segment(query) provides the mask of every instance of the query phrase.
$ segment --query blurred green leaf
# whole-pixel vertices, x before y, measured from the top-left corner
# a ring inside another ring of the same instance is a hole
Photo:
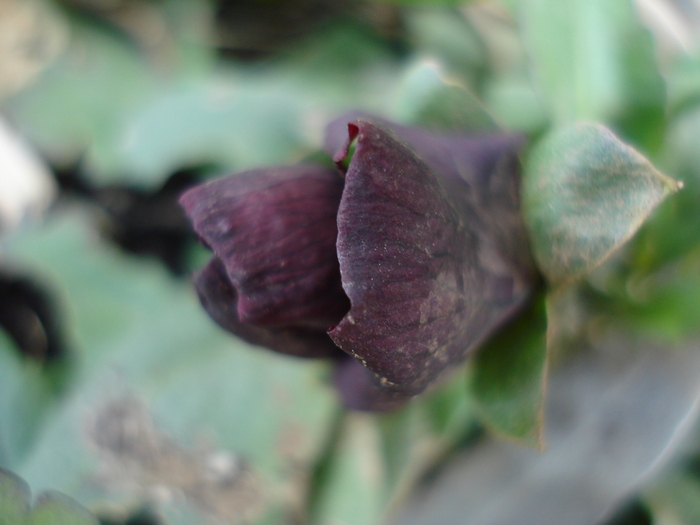
[[[540,269],[552,286],[559,286],[585,274],[600,264],[616,249],[631,237],[655,207],[667,196],[680,188],[680,184],[660,173],[638,152],[621,142],[606,128],[597,125],[581,124],[568,126],[554,130],[533,147],[526,162],[523,185],[523,207],[534,253]]]
[[[175,523],[183,505],[203,524],[215,519],[229,519],[233,512],[261,509],[263,520],[269,512],[289,512],[290,500],[298,500],[305,489],[306,476],[327,433],[336,402],[331,389],[325,383],[326,363],[297,360],[247,345],[217,328],[202,310],[190,283],[173,280],[156,264],[130,258],[97,241],[90,232],[87,215],[68,209],[64,215],[56,216],[49,227],[10,241],[4,256],[47,277],[62,293],[76,337],[82,367],[69,396],[56,406],[33,446],[14,469],[33,486],[56,488],[88,506],[110,503],[136,509],[158,491],[185,495],[171,498],[159,509]],[[123,450],[115,446],[120,427],[141,429]],[[218,468],[244,484],[216,482]],[[112,428],[117,437],[96,433],[94,421],[103,421],[99,428]],[[251,474],[238,478],[236,465],[247,465]],[[153,461],[142,461],[137,450],[146,450]],[[202,501],[197,494],[209,494]]]
[[[323,524],[352,525],[376,525],[380,523],[386,504],[384,488],[385,474],[382,465],[380,448],[381,442],[376,420],[372,415],[357,413],[346,413],[339,429],[333,452],[325,466],[322,478],[317,480],[317,491],[311,511],[311,523],[319,525]]]
[[[700,480],[689,472],[676,468],[663,476],[644,492],[644,500],[648,505],[652,513],[656,525],[688,525],[700,523]]]
[[[313,523],[379,523],[388,511],[404,503],[427,470],[443,458],[477,423],[470,399],[464,386],[463,374],[456,374],[447,383],[391,413],[370,415],[341,412],[314,476],[309,504]],[[364,507],[370,500],[372,505],[356,518],[352,515],[353,509]],[[358,461],[365,464],[364,470],[359,470]],[[369,501],[367,493],[368,489],[373,493]]]
[[[29,513],[31,495],[29,487],[26,482],[11,472],[0,467],[0,525],[18,525],[22,524],[28,511]]]
[[[131,119],[119,142],[126,157],[123,162],[127,172],[150,174],[149,178],[157,180],[159,174],[169,173],[184,165],[212,162],[230,168],[242,169],[268,164],[282,163],[305,152],[305,137],[303,131],[304,110],[309,106],[305,96],[299,97],[276,77],[242,75],[234,72],[222,73],[198,81],[167,86]]]
[[[14,459],[19,455],[16,450],[20,447],[21,440],[16,435],[23,434],[21,424],[22,420],[18,420],[15,404],[24,382],[22,364],[17,352],[13,345],[13,341],[2,332],[0,332],[0,465],[7,466],[12,466]]]
[[[669,96],[670,113],[683,117],[683,112],[697,106],[700,101],[700,56],[696,54],[692,55],[683,55],[674,63],[672,69],[667,77]]]
[[[385,491],[387,504],[400,503],[407,498],[422,474],[460,441],[477,422],[472,402],[464,385],[464,374],[456,373],[447,383],[413,401],[403,408],[392,413],[379,415],[378,426],[381,438],[381,451],[385,474]]]
[[[546,386],[547,354],[546,334],[547,326],[544,298],[539,296],[515,321],[507,326],[479,350],[472,364],[473,369],[470,386],[476,410],[485,424],[498,434],[537,447],[542,447],[544,402]]]
[[[437,61],[450,75],[454,75],[471,90],[477,91],[489,66],[488,52],[480,34],[462,10],[454,8],[434,8],[426,6],[404,11],[404,18],[408,35],[419,56]]]
[[[485,89],[484,102],[499,124],[508,129],[518,130],[531,135],[535,135],[548,125],[548,119],[541,100],[533,88],[531,79],[524,73],[516,72],[506,75],[496,75],[487,79]]]
[[[362,109],[382,114],[387,105],[387,90],[391,89],[400,71],[395,51],[387,41],[379,38],[365,27],[352,24],[333,23],[328,25],[290,53],[286,61],[280,63],[278,68],[271,68],[259,78],[257,88],[268,89],[274,84],[289,95],[305,102],[306,116],[302,124],[315,122],[320,131],[331,118],[350,109]]]
[[[532,0],[519,3],[523,33],[535,73],[555,122],[560,124],[583,120],[600,121],[615,124],[634,142],[650,150],[659,146],[663,135],[665,94],[664,82],[657,68],[651,35],[640,23],[630,0]]]
[[[85,509],[72,499],[59,493],[53,492],[48,492],[39,496],[30,515],[26,521],[27,525],[98,525],[99,521]]]
[[[420,402],[415,402],[400,410],[378,417],[378,425],[381,441],[380,447],[382,464],[386,473],[384,487],[386,502],[398,491],[404,491],[414,483],[417,477],[425,467],[431,454],[435,454],[439,436],[431,433],[424,411],[419,408]]]
[[[31,87],[9,101],[8,110],[21,129],[42,152],[59,165],[70,165],[78,159],[82,161],[85,173],[100,182],[128,182],[140,186],[153,186],[163,181],[173,164],[160,165],[149,171],[133,161],[133,149],[149,148],[149,141],[133,144],[129,139],[133,119],[185,81],[197,83],[214,69],[214,53],[209,40],[210,7],[204,2],[174,0],[157,7],[135,7],[122,21],[126,29],[116,20],[107,21],[98,15],[86,16],[73,9],[66,18],[70,23],[71,41],[67,51]]]
[[[641,333],[650,333],[657,337],[661,336],[674,341],[680,341],[691,335],[696,335],[700,326],[700,305],[698,301],[700,294],[700,279],[691,271],[672,276],[666,275],[660,279],[664,284],[655,286],[648,286],[653,290],[642,292],[646,296],[644,301],[630,301],[625,310],[615,312],[620,318],[629,322]],[[696,270],[698,266],[698,259],[694,258],[693,265]]]
[[[700,215],[697,210],[700,200],[700,150],[697,145],[697,138],[700,134],[700,107],[695,106],[687,108],[672,121],[667,130],[667,138],[662,159],[664,171],[672,173],[684,183],[683,191],[664,202],[644,226],[635,240],[633,256],[635,266],[647,272],[657,270],[664,264],[672,263],[700,245]]]
[[[74,500],[62,494],[55,492],[45,492],[38,497],[30,512],[30,504],[31,494],[28,484],[17,475],[0,467],[0,525],[98,525],[98,520]]]
[[[398,120],[410,124],[447,132],[465,131],[484,132],[496,130],[498,126],[473,94],[461,86],[447,83],[442,77],[440,69],[436,64],[429,61],[423,61],[413,66],[406,74],[397,94],[393,114]]]
[[[10,101],[8,107],[13,117],[31,140],[35,144],[53,160],[60,162],[72,162],[81,154],[100,171],[106,171],[113,175],[119,163],[120,153],[114,148],[114,141],[133,112],[159,85],[150,64],[139,53],[138,49],[121,35],[105,30],[100,26],[75,16],[71,21],[72,40],[68,51],[48,69],[34,85]]]
[[[13,469],[30,452],[44,423],[62,392],[62,383],[65,375],[67,363],[41,364],[28,359],[23,360],[11,340],[0,330],[0,465]]]
[[[465,14],[477,29],[485,45],[487,59],[484,73],[479,84],[475,86],[479,99],[483,102],[498,124],[506,129],[521,131],[534,137],[549,125],[548,108],[533,77],[522,35],[517,24],[517,0],[513,2],[502,0],[494,3],[477,3],[464,9]]]

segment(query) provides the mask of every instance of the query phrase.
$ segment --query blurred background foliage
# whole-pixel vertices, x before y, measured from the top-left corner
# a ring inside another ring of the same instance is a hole
[[[525,524],[700,524],[700,443],[695,422],[700,389],[700,3],[693,0],[605,0],[381,1],[337,0],[0,0],[0,369],[0,523],[166,524],[218,523],[367,525],[385,523]],[[383,415],[344,412],[337,402],[326,364],[274,355],[225,335],[203,313],[187,277],[205,258],[176,203],[177,195],[197,181],[251,167],[295,162],[318,155],[325,123],[350,108],[369,111],[400,122],[449,132],[506,129],[523,132],[531,145],[577,121],[602,123],[685,188],[662,203],[636,235],[584,279],[550,293],[445,385],[396,412]],[[552,489],[568,479],[577,481],[567,499]],[[543,409],[547,367],[552,401]],[[546,446],[541,452],[508,438]],[[39,497],[32,507],[31,492],[60,491]]]

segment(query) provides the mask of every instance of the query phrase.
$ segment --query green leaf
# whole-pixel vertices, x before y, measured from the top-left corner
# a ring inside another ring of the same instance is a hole
[[[489,66],[489,55],[481,32],[476,29],[479,21],[475,23],[458,8],[443,8],[441,9],[416,9],[404,11],[404,23],[406,27],[407,38],[411,41],[415,49],[419,50],[421,55],[436,61],[450,73],[458,76],[459,80],[471,88],[477,88]]]
[[[466,435],[478,422],[468,393],[464,387],[464,374],[456,373],[447,383],[413,401],[402,409],[378,416],[378,426],[381,437],[381,453],[385,474],[385,490],[390,508],[404,502],[419,481],[421,476],[438,461]]]
[[[542,447],[543,421],[543,407],[546,385],[547,353],[546,337],[547,323],[543,297],[538,297],[514,322],[506,327],[483,347],[474,359],[470,387],[477,412],[485,424],[498,434],[538,447]]]
[[[494,117],[504,128],[523,132],[529,135],[538,135],[548,124],[548,118],[541,99],[533,88],[532,83],[526,72],[517,71],[513,73],[496,75],[486,82],[484,96],[484,102]]]
[[[636,250],[634,254],[635,267],[650,271],[656,270],[685,256],[700,244],[700,215],[697,211],[700,200],[700,150],[697,138],[700,134],[700,106],[688,108],[669,125],[663,158],[664,169],[678,177],[684,184],[682,192],[661,205],[644,227],[635,241]]]
[[[110,503],[138,509],[155,490],[178,496],[164,499],[157,509],[172,525],[224,521],[234,513],[249,514],[254,524],[259,514],[290,512],[290,498],[298,501],[305,490],[306,474],[315,460],[337,403],[326,378],[327,364],[290,358],[248,345],[219,329],[204,313],[190,283],[172,279],[158,264],[129,257],[95,240],[88,222],[91,216],[68,207],[44,228],[12,239],[3,255],[18,266],[30,269],[50,280],[63,299],[82,366],[69,396],[62,399],[15,470],[33,486],[52,487],[91,507]],[[131,428],[126,445],[119,440],[119,429]],[[183,523],[182,515],[194,516]],[[0,422],[8,417],[0,412]],[[211,496],[202,500],[202,492]]]
[[[22,523],[29,510],[31,496],[29,486],[18,476],[11,472],[0,467],[0,525],[17,525]]]
[[[33,85],[8,101],[7,110],[28,139],[55,163],[65,166],[80,160],[86,174],[99,182],[119,182],[125,180],[141,186],[158,186],[168,172],[142,170],[134,163],[132,150],[149,146],[129,140],[132,119],[140,115],[144,106],[154,104],[175,84],[195,81],[213,69],[214,55],[210,35],[211,12],[206,3],[176,0],[143,10],[136,10],[132,21],[112,19],[106,11],[85,16],[78,10],[68,10],[65,18],[70,24],[70,44],[65,53],[48,68]],[[134,30],[136,20],[150,20],[141,30]]]
[[[27,521],[27,525],[98,525],[98,520],[83,507],[79,505],[76,501],[62,494],[55,492],[48,492],[39,496],[31,513]]]
[[[31,493],[28,484],[13,472],[0,468],[0,525],[98,525],[97,519],[86,509],[80,505],[75,500],[57,492],[47,492],[40,495],[30,513]]]
[[[695,107],[700,103],[700,57],[697,53],[692,55],[678,57],[678,59],[673,65],[667,79],[669,95],[669,113],[674,116],[682,116],[685,111]]]
[[[444,458],[478,423],[470,398],[464,386],[464,374],[454,374],[451,380],[436,390],[421,396],[397,411],[384,414],[366,415],[341,412],[314,472],[308,504],[313,523],[356,523],[364,525],[378,523],[387,512],[405,503],[425,473]],[[358,463],[365,463],[364,470],[358,469]],[[356,513],[358,508],[364,509],[361,514]]]
[[[199,81],[165,86],[133,116],[127,129],[114,146],[115,151],[124,150],[129,155],[122,161],[128,170],[138,173],[156,175],[170,172],[181,166],[205,162],[215,163],[228,168],[244,169],[260,165],[282,163],[304,151],[304,139],[298,123],[303,120],[306,101],[276,77],[245,77],[222,72]]]
[[[659,146],[664,124],[665,86],[657,67],[651,35],[641,25],[630,0],[532,0],[519,3],[524,38],[532,63],[535,77],[539,83],[555,122],[559,124],[581,120],[613,122],[637,143],[649,148]]]
[[[552,286],[559,286],[589,272],[600,264],[616,249],[631,237],[657,205],[667,196],[680,188],[681,184],[667,177],[654,168],[646,158],[620,141],[607,129],[599,125],[579,124],[556,129],[535,145],[526,162],[523,184],[523,204],[525,220],[531,239],[533,250],[540,269]]]
[[[665,524],[692,524],[700,522],[700,482],[696,474],[676,468],[667,473],[645,491],[644,500],[649,507],[654,518],[654,523]]]
[[[318,524],[359,525],[379,525],[385,502],[384,484],[386,475],[382,467],[380,452],[381,441],[376,419],[371,415],[360,413],[346,413],[338,429],[333,451],[324,467],[322,478],[317,480],[317,489],[311,509],[311,523]]]
[[[74,161],[79,155],[84,155],[86,161],[100,170],[116,170],[123,152],[115,151],[113,143],[131,114],[148,96],[156,91],[157,80],[148,63],[128,41],[116,34],[101,30],[99,26],[78,18],[71,18],[71,45],[66,54],[41,76],[39,81],[9,102],[8,109],[31,141],[53,160],[66,163]]]
[[[393,114],[398,120],[415,125],[446,131],[478,131],[482,132],[499,129],[495,122],[475,96],[464,87],[446,82],[438,65],[430,61],[422,61],[409,69],[399,88]]]
[[[0,329],[0,465],[13,469],[31,449],[50,411],[63,392],[63,383],[69,371],[69,359],[59,362],[42,364],[29,359],[22,359],[14,342]]]

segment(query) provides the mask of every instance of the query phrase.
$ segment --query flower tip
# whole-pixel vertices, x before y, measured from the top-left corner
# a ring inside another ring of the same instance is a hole
[[[348,129],[347,137],[342,145],[333,156],[333,160],[339,168],[343,169],[342,163],[347,157],[349,153],[350,147],[352,143],[356,138],[359,133],[359,125],[355,122],[351,122],[347,124],[347,131]]]

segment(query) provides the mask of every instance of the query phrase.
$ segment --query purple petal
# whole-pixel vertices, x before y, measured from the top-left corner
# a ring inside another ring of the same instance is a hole
[[[513,133],[503,133],[480,135],[462,135],[433,133],[417,128],[399,125],[362,112],[354,111],[342,116],[329,124],[326,130],[325,149],[338,164],[347,156],[348,138],[348,125],[358,119],[370,122],[390,131],[416,153],[438,177],[445,179],[462,179],[466,184],[460,191],[460,198],[468,202],[481,224],[478,230],[483,242],[489,243],[514,269],[533,278],[537,273],[520,211],[519,195],[520,183],[519,153],[525,141],[521,135]]]
[[[344,184],[336,170],[312,165],[255,170],[217,180],[196,187],[183,194],[181,201],[198,234],[223,264],[228,279],[235,290],[237,298],[235,322],[274,327],[297,327],[324,331],[338,322],[348,310],[349,304],[341,286],[335,246],[337,234],[336,216]]]
[[[247,323],[241,322],[237,313],[237,294],[235,289],[231,284],[223,264],[218,258],[214,257],[206,266],[195,275],[194,280],[202,305],[213,320],[222,327],[250,343],[266,347],[279,352],[300,357],[337,357],[342,354],[325,332],[302,328],[272,328],[255,326]]]
[[[418,394],[445,372],[459,363],[529,298],[534,282],[528,265],[519,265],[503,252],[494,233],[510,228],[508,220],[502,225],[499,215],[504,207],[510,216],[518,214],[516,193],[516,209],[510,209],[511,204],[498,202],[493,213],[476,205],[473,185],[463,178],[437,171],[407,145],[382,126],[363,120],[348,125],[350,137],[340,151],[357,135],[357,146],[346,175],[345,187],[338,214],[338,254],[343,287],[351,302],[351,310],[329,334],[338,346],[355,357],[377,375],[375,386],[400,397]],[[478,173],[485,181],[482,186],[489,188],[488,174]],[[518,171],[504,174],[517,181]],[[527,250],[525,256],[515,255],[529,261]]]

